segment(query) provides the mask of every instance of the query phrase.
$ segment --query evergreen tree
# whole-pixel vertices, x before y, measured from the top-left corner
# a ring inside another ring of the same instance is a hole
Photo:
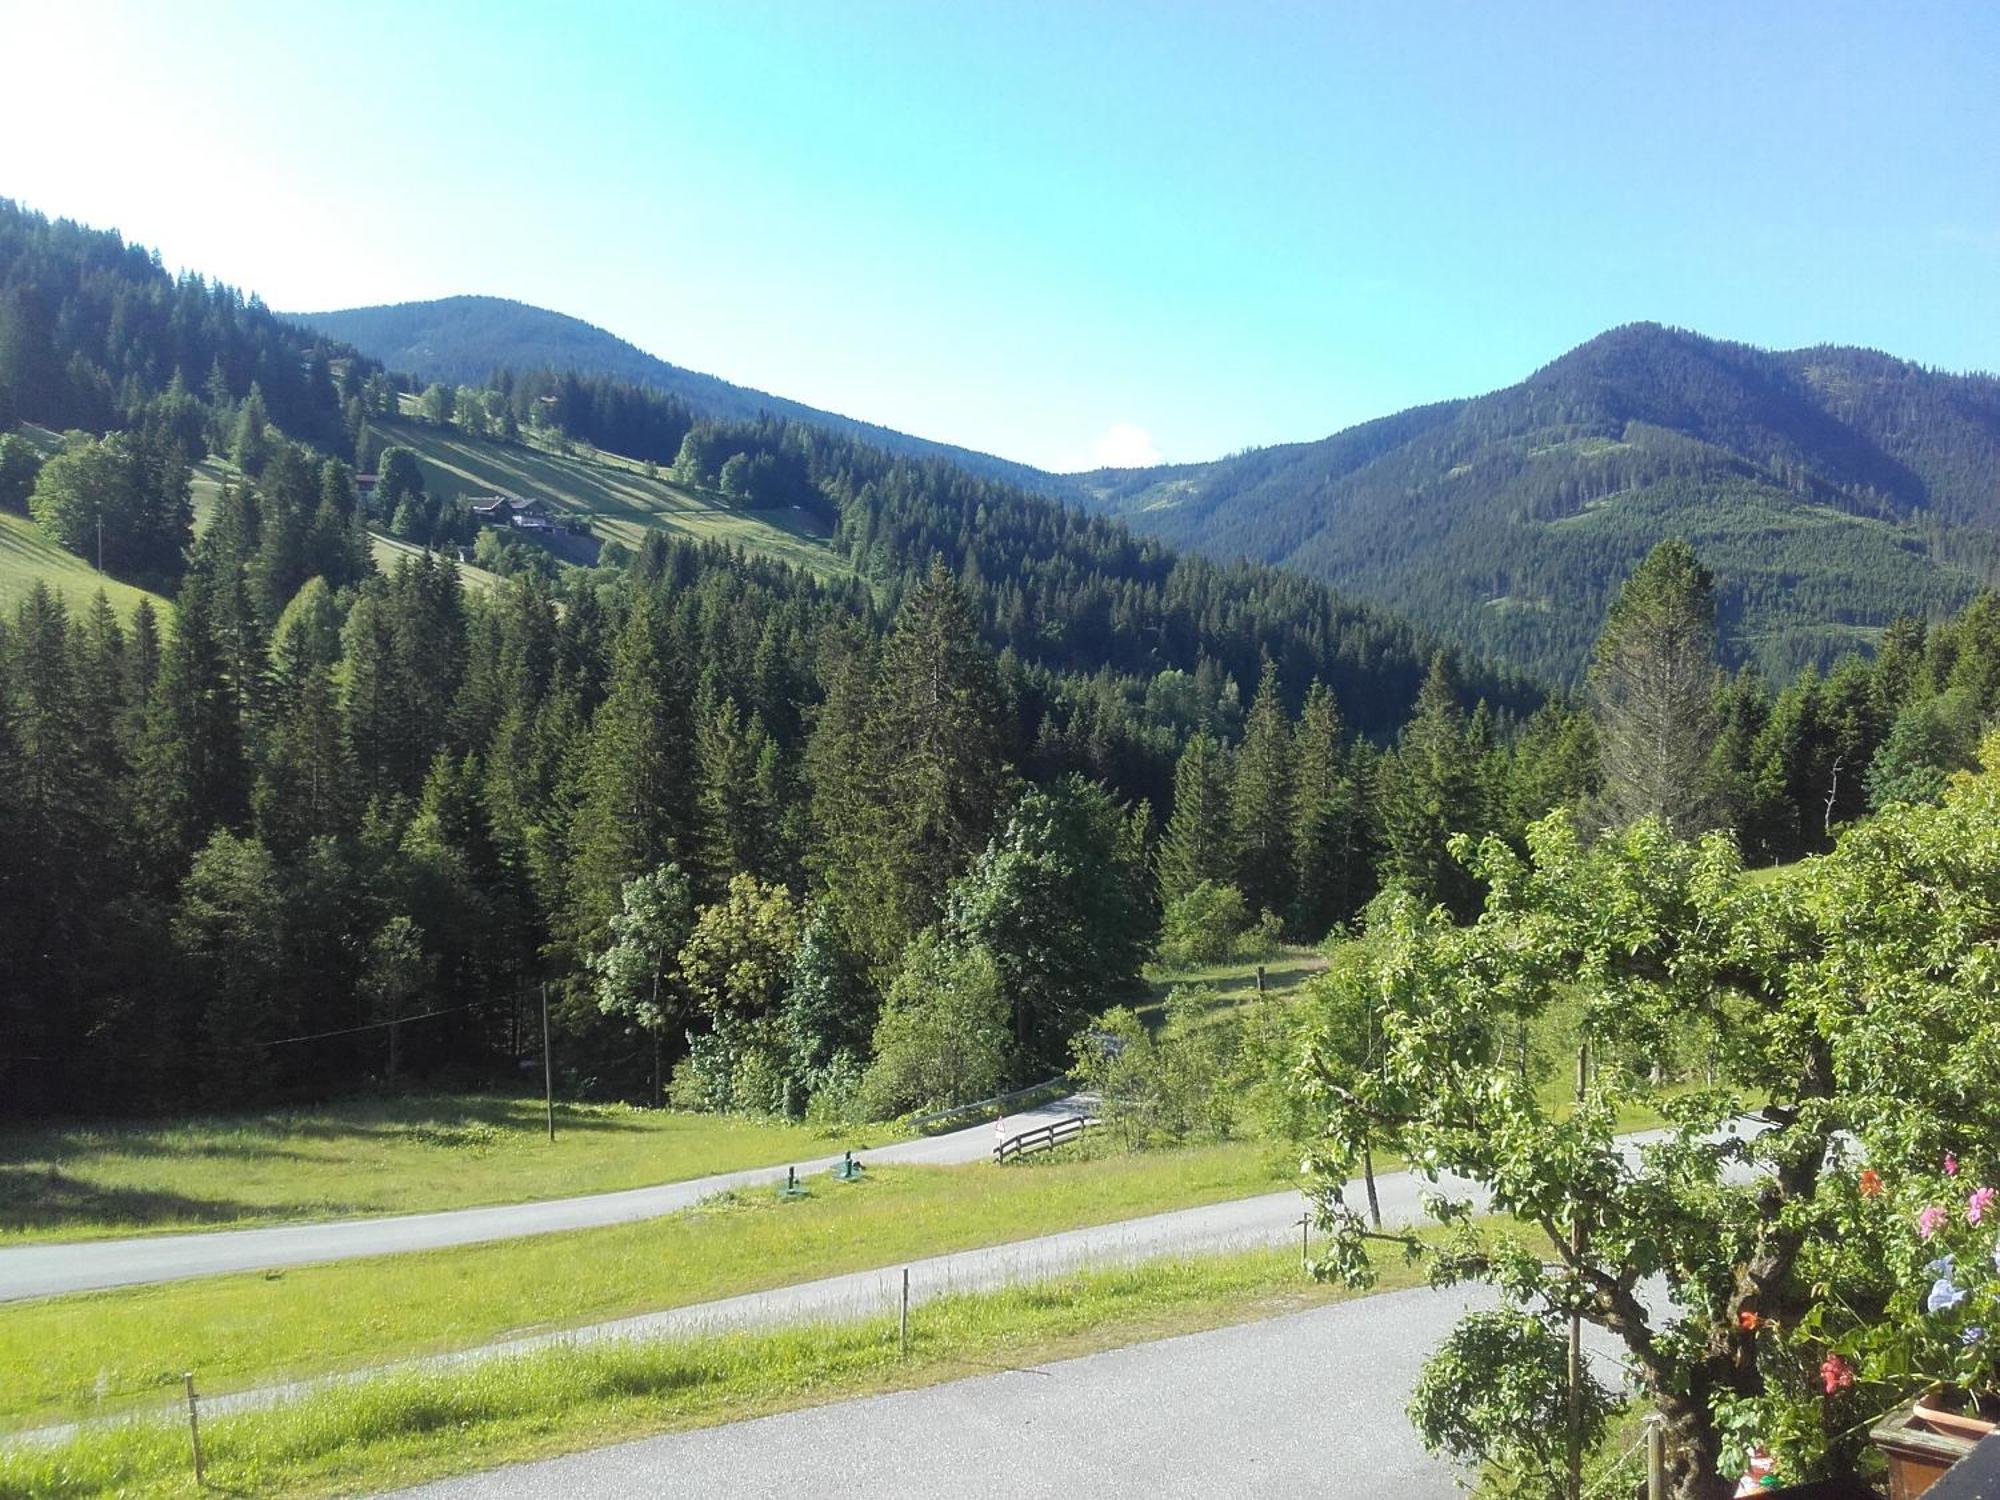
[[[1382,825],[1385,875],[1427,904],[1442,904],[1461,919],[1471,916],[1478,908],[1481,892],[1469,872],[1449,852],[1448,841],[1456,833],[1483,833],[1485,826],[1478,758],[1447,659],[1440,653],[1434,659],[1394,753],[1385,758],[1379,769],[1377,813]]]
[[[1284,912],[1296,892],[1293,877],[1293,804],[1292,731],[1283,706],[1275,664],[1267,659],[1245,726],[1243,739],[1235,757],[1230,804],[1231,835],[1236,884],[1254,909]]]
[[[1670,540],[1657,545],[1622,588],[1595,648],[1590,679],[1597,712],[1605,787],[1602,814],[1608,826],[1621,827],[1643,817],[1659,817],[1684,837],[1712,826],[1714,814],[1705,767],[1715,741],[1715,609],[1713,579],[1684,541]]]
[[[578,801],[570,834],[571,852],[566,935],[577,955],[595,953],[617,907],[624,884],[634,876],[684,856],[688,845],[686,726],[678,707],[658,606],[649,593],[636,601],[619,639],[609,693],[592,719],[581,768]]]
[[[137,752],[136,819],[164,874],[179,871],[213,831],[239,828],[247,811],[248,781],[237,696],[212,625],[206,590],[193,578],[181,593]]]
[[[1157,857],[1159,901],[1167,907],[1204,881],[1228,883],[1233,872],[1231,854],[1228,763],[1222,747],[1205,732],[1197,732],[1189,741],[1176,767],[1172,810]]]
[[[1324,685],[1315,680],[1308,693],[1294,739],[1292,805],[1289,823],[1292,837],[1291,881],[1294,894],[1289,906],[1293,926],[1307,938],[1322,938],[1353,912],[1356,809],[1347,771],[1337,703]]]
[[[268,411],[262,389],[254,383],[238,411],[230,443],[230,459],[242,472],[254,478],[261,474],[272,450]]]
[[[911,593],[885,646],[868,736],[879,843],[876,854],[881,900],[875,912],[875,952],[894,952],[939,914],[946,889],[984,844],[1009,796],[1010,780],[1003,756],[998,685],[992,660],[979,641],[967,599],[943,566],[937,564]]]

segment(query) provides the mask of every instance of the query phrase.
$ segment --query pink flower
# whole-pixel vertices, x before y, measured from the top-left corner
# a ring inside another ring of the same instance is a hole
[[[1959,1171],[1959,1163],[1954,1153],[1947,1151],[1944,1156],[1942,1164],[1943,1171],[1949,1176],[1956,1176]]]
[[[1854,1368],[1837,1354],[1830,1354],[1819,1368],[1826,1394],[1831,1395],[1853,1386],[1855,1375]]]
[[[1972,1224],[1979,1224],[1986,1213],[2000,1196],[1992,1186],[1982,1186],[1974,1191],[1968,1198],[1966,1209],[1966,1220]]]
[[[1936,1205],[1927,1205],[1917,1215],[1917,1227],[1921,1238],[1927,1241],[1933,1237],[1949,1217],[1944,1209]]]

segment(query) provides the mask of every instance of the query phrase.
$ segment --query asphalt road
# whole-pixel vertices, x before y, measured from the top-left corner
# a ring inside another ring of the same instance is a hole
[[[1419,1289],[1364,1298],[1281,1318],[1169,1339],[1041,1366],[624,1444],[459,1478],[401,1493],[411,1500],[510,1500],[562,1494],[602,1497],[750,1497],[867,1495],[875,1500],[940,1496],[1368,1496],[1375,1500],[1444,1500],[1456,1492],[1448,1467],[1424,1453],[1403,1411],[1423,1360],[1458,1313],[1491,1293]]]
[[[859,1319],[893,1312],[900,1302],[903,1271],[909,1270],[912,1308],[940,1297],[1044,1280],[1075,1270],[1261,1247],[1299,1245],[1305,1200],[1297,1191],[1284,1191],[972,1249],[574,1328],[558,1329],[308,1380],[214,1395],[204,1401],[204,1409],[220,1413],[267,1407],[326,1387],[416,1367],[435,1368],[524,1355],[553,1345],[670,1338],[747,1328]],[[1377,1177],[1384,1225],[1398,1227],[1421,1222],[1420,1193],[1430,1185],[1400,1171]],[[57,1442],[76,1430],[76,1424],[59,1424],[17,1433],[13,1440]],[[1446,1178],[1442,1185],[1483,1205],[1485,1195],[1461,1180]],[[1361,1202],[1359,1183],[1351,1184],[1350,1201]]]
[[[529,1203],[404,1216],[282,1225],[265,1228],[0,1248],[0,1302],[129,1285],[431,1249],[642,1220],[680,1211],[725,1190],[772,1185],[785,1177],[785,1164],[624,1191]],[[964,1130],[859,1152],[866,1162],[938,1165],[971,1162],[991,1155],[997,1130],[991,1122]],[[1078,1114],[1079,1100],[1068,1099],[1006,1117],[1009,1134]],[[801,1174],[826,1171],[841,1159],[836,1155],[795,1163]]]

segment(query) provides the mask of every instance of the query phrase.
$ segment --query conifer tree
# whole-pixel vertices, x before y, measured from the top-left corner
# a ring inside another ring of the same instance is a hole
[[[1286,911],[1294,892],[1292,816],[1293,806],[1292,731],[1284,709],[1275,664],[1266,659],[1235,759],[1230,801],[1231,834],[1236,884],[1254,910]]]
[[[1172,811],[1157,856],[1159,899],[1164,908],[1204,881],[1227,883],[1232,875],[1228,763],[1222,747],[1204,731],[1191,737],[1176,766]]]
[[[1290,906],[1293,926],[1305,937],[1318,940],[1351,914],[1353,906],[1356,806],[1348,778],[1338,706],[1331,692],[1316,679],[1309,690],[1294,739],[1292,808],[1291,812],[1293,901]]]
[[[1001,746],[1001,709],[993,661],[979,641],[968,600],[942,564],[934,564],[928,576],[908,595],[884,650],[868,735],[879,842],[874,856],[883,879],[878,952],[893,953],[940,913],[945,890],[985,843],[1010,795],[1010,781]]]
[[[686,722],[676,704],[658,604],[648,592],[636,601],[619,639],[608,696],[592,718],[580,776],[578,804],[572,821],[567,936],[579,958],[597,950],[627,879],[685,855],[688,843],[689,768],[685,758]]]
[[[220,642],[214,633],[207,594],[199,579],[191,578],[181,593],[138,749],[137,820],[163,871],[179,872],[213,830],[238,828],[247,812],[248,781],[237,696]]]
[[[1712,577],[1685,541],[1671,540],[1658,544],[1624,585],[1594,650],[1589,680],[1596,705],[1604,780],[1603,821],[1617,828],[1647,816],[1659,817],[1683,838],[1713,825],[1714,811],[1706,769],[1715,738],[1714,698],[1717,684],[1714,589]]]
[[[1480,893],[1469,872],[1449,853],[1448,840],[1457,832],[1477,835],[1486,829],[1479,761],[1446,657],[1437,653],[1394,753],[1384,759],[1379,769],[1377,810],[1385,845],[1384,872],[1427,904],[1441,904],[1463,919],[1477,910]]]

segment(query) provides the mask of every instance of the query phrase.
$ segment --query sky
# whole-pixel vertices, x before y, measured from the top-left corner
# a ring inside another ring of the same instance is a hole
[[[1944,369],[1994,369],[2000,296],[2000,6],[1908,3],[1198,4],[688,0],[675,4],[246,4],[1,0],[0,197],[105,228],[292,311],[476,293],[508,296],[585,318],[672,362],[859,418],[1057,470],[1188,460],[1324,434],[1407,406],[1510,384],[1607,327],[1646,318],[1766,346],[1861,343]]]

